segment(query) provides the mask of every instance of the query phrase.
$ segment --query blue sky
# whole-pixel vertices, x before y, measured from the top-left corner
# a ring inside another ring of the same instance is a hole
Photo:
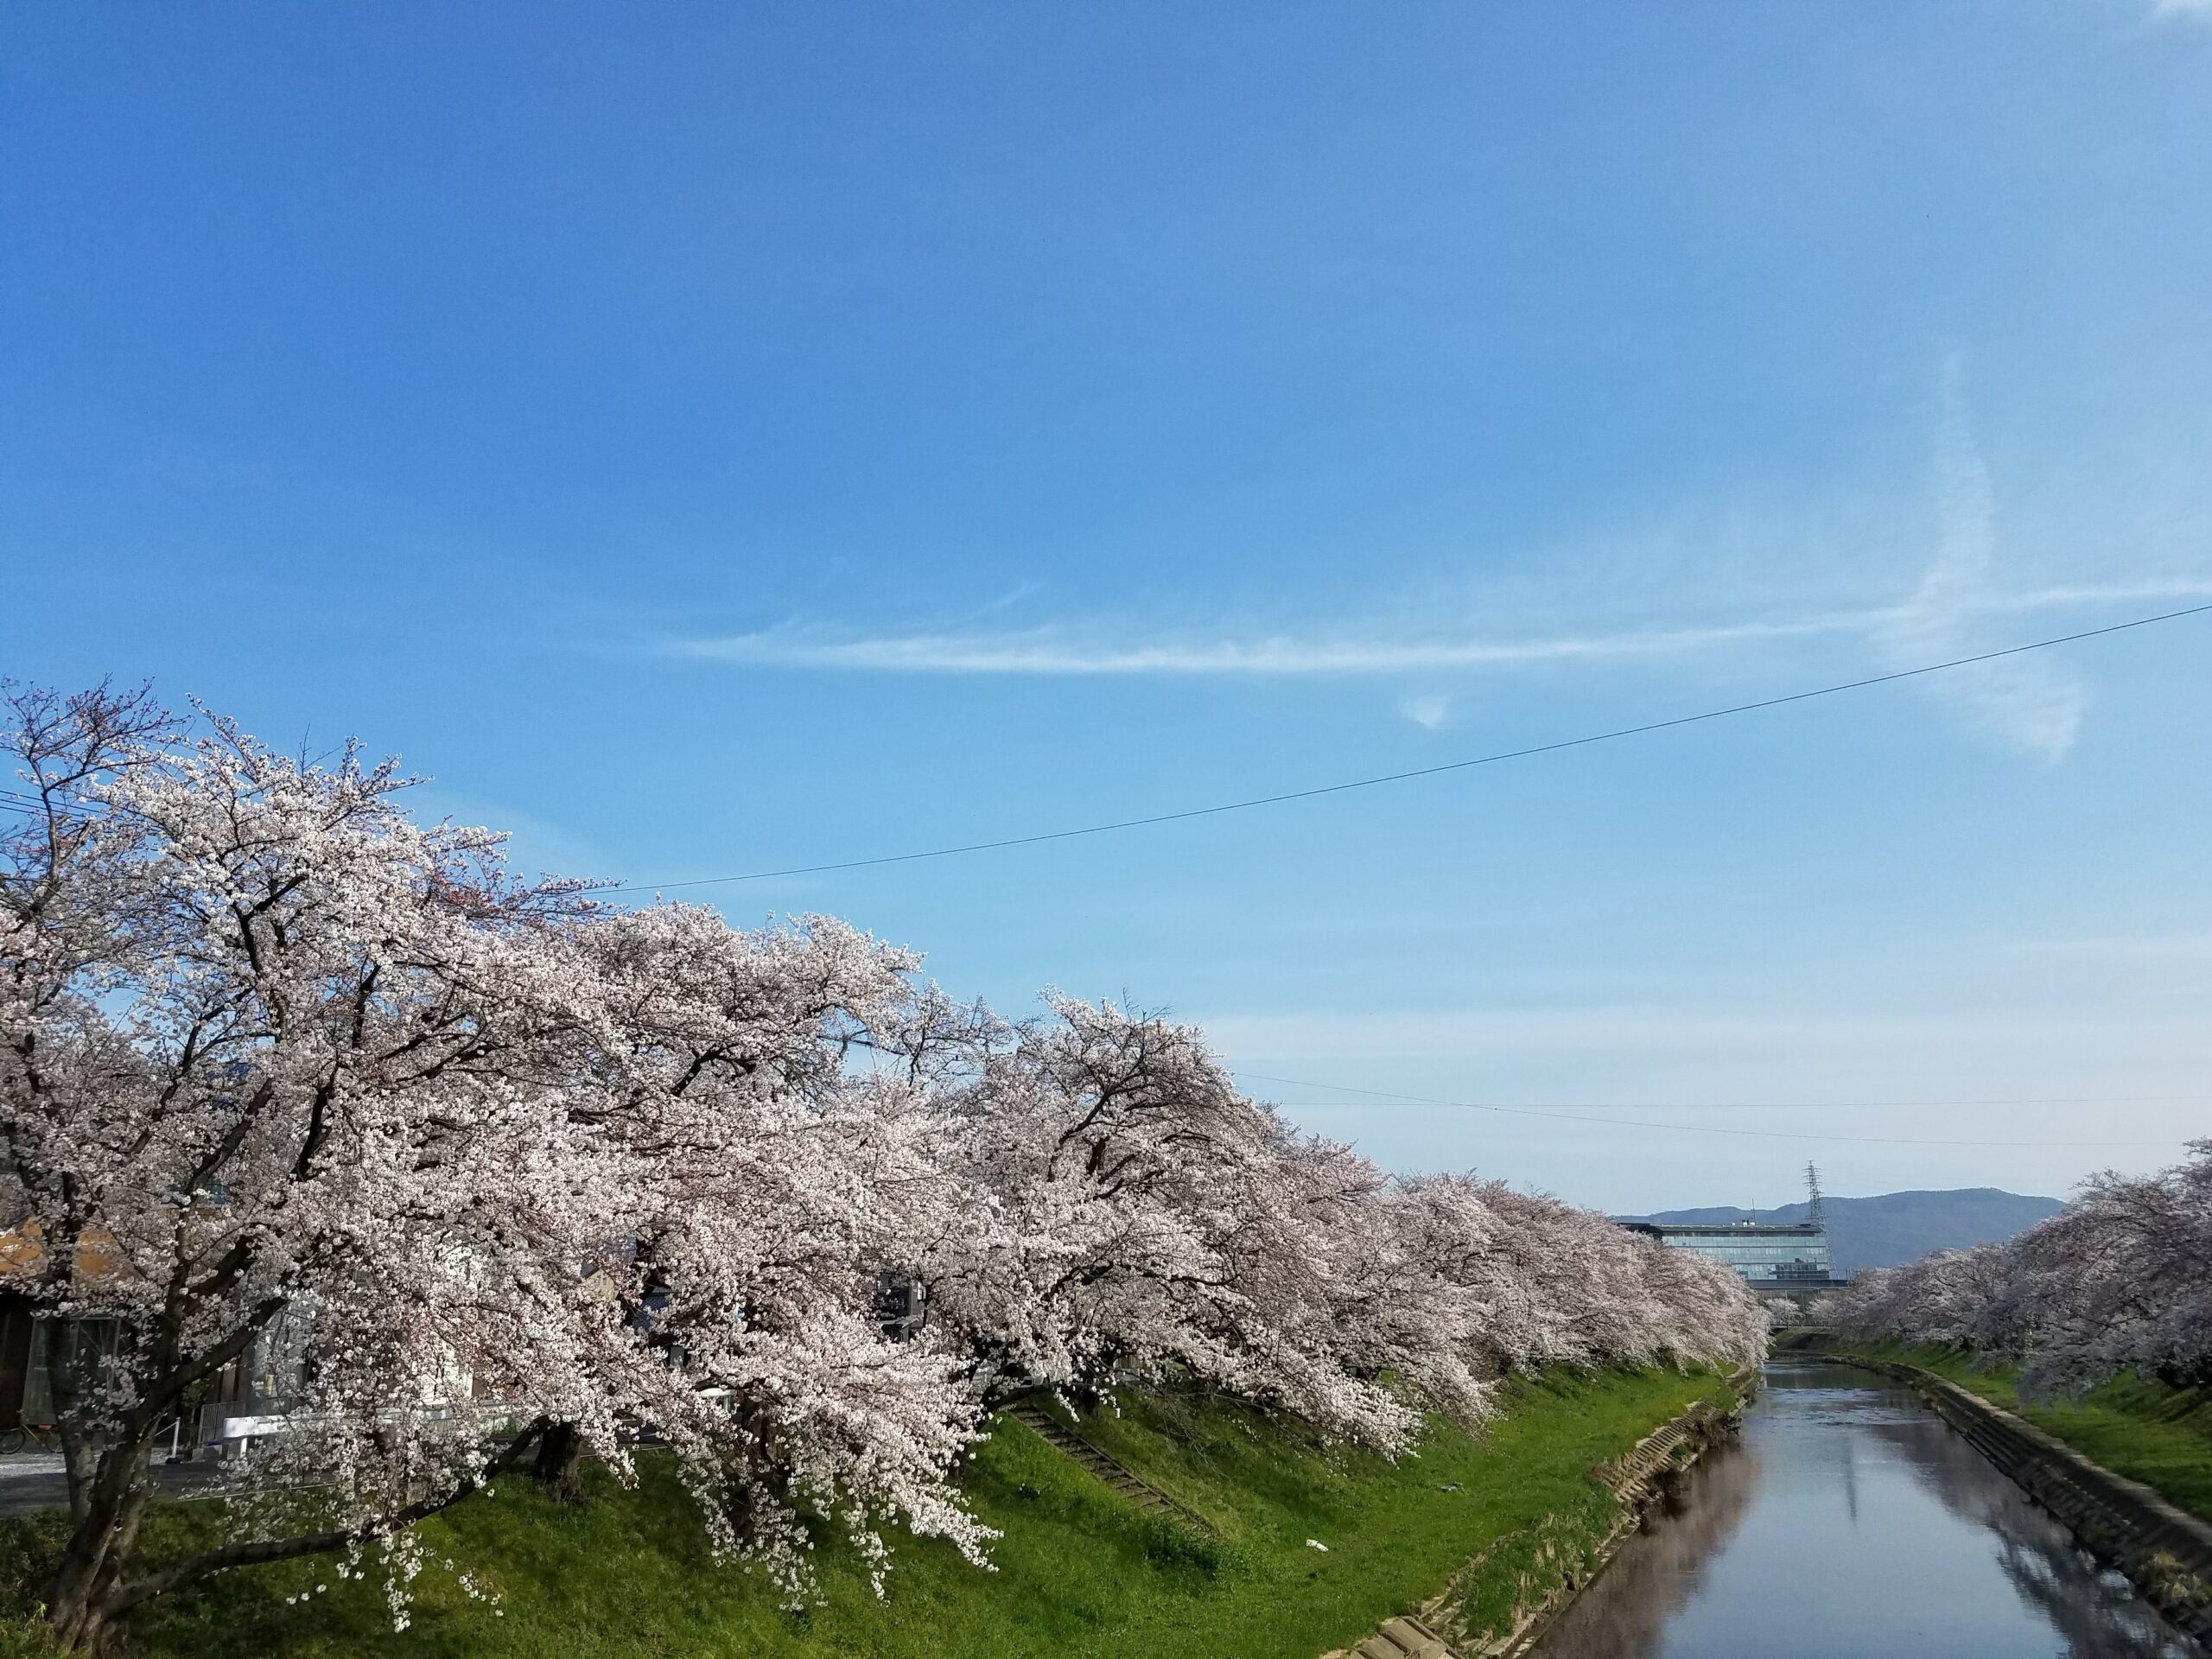
[[[1269,4],[1242,5],[33,7],[0,15],[0,666],[47,683],[149,676],[287,745],[358,735],[429,774],[424,809],[512,828],[526,865],[664,882],[1051,830],[1446,761],[1991,649],[2212,599],[2212,5],[2109,0],[1918,6]],[[923,949],[947,985],[1020,1009],[1046,983],[1203,1020],[1256,1091],[1397,1167],[1475,1167],[1610,1208],[1787,1201],[1808,1154],[1842,1192],[1977,1183],[2058,1192],[2092,1167],[2168,1162],[2212,1103],[2212,619],[2195,619],[1927,681],[1306,804],[974,857],[696,890],[739,918],[826,910]],[[1381,1096],[1567,1108],[1555,1121]]]

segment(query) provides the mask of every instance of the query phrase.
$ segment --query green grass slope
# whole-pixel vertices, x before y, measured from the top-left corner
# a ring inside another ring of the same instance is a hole
[[[884,1599],[876,1599],[854,1551],[834,1542],[824,1548],[818,1602],[800,1615],[785,1612],[760,1574],[715,1562],[701,1542],[684,1495],[665,1464],[648,1462],[634,1491],[600,1478],[588,1504],[564,1508],[517,1478],[426,1526],[429,1553],[499,1590],[498,1608],[468,1599],[438,1567],[423,1572],[411,1630],[396,1636],[374,1586],[339,1580],[327,1562],[289,1563],[226,1576],[157,1609],[134,1643],[148,1659],[236,1659],[236,1656],[611,1659],[741,1655],[749,1659],[1313,1659],[1433,1594],[1470,1557],[1491,1547],[1479,1598],[1502,1612],[1539,1521],[1596,1537],[1611,1521],[1611,1500],[1587,1473],[1699,1398],[1726,1399],[1718,1376],[1650,1371],[1548,1378],[1516,1386],[1509,1414],[1476,1438],[1438,1424],[1416,1455],[1395,1464],[1314,1442],[1217,1399],[1140,1395],[1085,1421],[1084,1432],[1218,1528],[1220,1539],[1145,1517],[1027,1430],[1004,1421],[976,1457],[965,1483],[979,1513],[1002,1531],[989,1573],[969,1567],[943,1545],[902,1539]],[[0,1533],[0,1571],[26,1594],[52,1529],[22,1522]],[[174,1510],[161,1519],[172,1535],[207,1521]]]
[[[2212,1521],[2212,1394],[2202,1389],[2180,1389],[2130,1374],[2076,1397],[2023,1402],[2017,1391],[2018,1366],[1981,1366],[1971,1351],[1941,1346],[1859,1343],[1836,1351],[1918,1367],[1936,1372],[2030,1421],[2107,1468],[2151,1486],[2178,1506]]]

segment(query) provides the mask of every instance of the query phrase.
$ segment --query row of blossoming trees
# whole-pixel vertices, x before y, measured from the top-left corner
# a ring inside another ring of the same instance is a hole
[[[2183,1387],[2212,1387],[2212,1141],[2197,1140],[2181,1164],[2143,1177],[2107,1173],[2086,1182],[2067,1210],[2003,1243],[1939,1253],[1900,1268],[1860,1274],[1850,1287],[1822,1300],[1818,1311],[1846,1335],[1971,1347],[1992,1357],[2021,1362],[2020,1384],[2032,1394],[2080,1389],[2132,1370]]]
[[[582,884],[515,880],[488,832],[413,823],[394,798],[406,779],[350,752],[316,766],[274,754],[219,718],[183,726],[141,694],[17,691],[10,698],[20,780],[0,855],[0,1191],[18,1241],[9,1282],[52,1318],[114,1320],[112,1344],[48,1344],[74,1524],[48,1607],[64,1640],[88,1647],[144,1600],[216,1570],[315,1552],[378,1554],[402,1618],[411,1524],[521,1465],[560,1481],[586,1452],[626,1474],[634,1429],[649,1426],[674,1451],[715,1541],[804,1590],[810,1512],[841,1518],[881,1568],[889,1522],[982,1559],[990,1535],[963,1506],[952,1476],[992,1405],[1038,1387],[1093,1392],[1124,1378],[1195,1381],[1389,1454],[1410,1445],[1428,1410],[1479,1419],[1501,1375],[1538,1365],[1750,1357],[1764,1323],[1732,1274],[1556,1203],[1462,1177],[1394,1178],[1243,1096],[1190,1028],[1063,998],[1027,1024],[954,1002],[917,976],[918,958],[830,919],[739,931],[708,908],[595,903]],[[277,1327],[307,1333],[287,1432],[257,1458],[233,1540],[186,1560],[149,1563],[136,1548],[156,1435]],[[894,1340],[871,1306],[887,1272],[925,1287],[926,1327]]]

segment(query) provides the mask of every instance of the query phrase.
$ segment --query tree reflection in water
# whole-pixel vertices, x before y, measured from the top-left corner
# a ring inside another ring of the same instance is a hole
[[[1605,1656],[1605,1659],[1637,1659],[1657,1652],[1668,1622],[1701,1586],[1707,1569],[1721,1554],[1747,1514],[1761,1480],[1757,1451],[1741,1443],[1721,1446],[1711,1453],[1682,1486],[1669,1493],[1658,1510],[1647,1519],[1643,1535],[1626,1545],[1592,1589],[1570,1605],[1544,1637],[1538,1651],[1563,1659],[1574,1656]]]
[[[2064,1530],[1911,1393],[1863,1372],[1830,1365],[1774,1365],[1769,1391],[1749,1414],[1744,1445],[1719,1452],[1688,1479],[1674,1510],[1625,1546],[1613,1565],[1537,1645],[1551,1659],[1759,1659],[1785,1652],[1803,1659],[1896,1659],[1909,1653],[1951,1659],[2181,1659],[2197,1653],[2117,1575],[2100,1569]]]
[[[1874,1432],[1897,1443],[1904,1461],[1949,1510],[1994,1536],[1998,1563],[2023,1599],[2039,1609],[2068,1644],[2067,1652],[2084,1659],[2188,1659],[2200,1651],[2171,1631],[2120,1573],[2101,1566],[2054,1517],[2038,1507],[1961,1437],[1948,1433],[1938,1440],[1904,1427],[1883,1426]]]

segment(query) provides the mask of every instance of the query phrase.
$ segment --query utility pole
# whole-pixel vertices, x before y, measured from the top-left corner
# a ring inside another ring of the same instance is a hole
[[[1808,1160],[1805,1171],[1810,1200],[1808,1219],[1813,1225],[1824,1228],[1825,1221],[1822,1192],[1819,1181],[1816,1165]]]

